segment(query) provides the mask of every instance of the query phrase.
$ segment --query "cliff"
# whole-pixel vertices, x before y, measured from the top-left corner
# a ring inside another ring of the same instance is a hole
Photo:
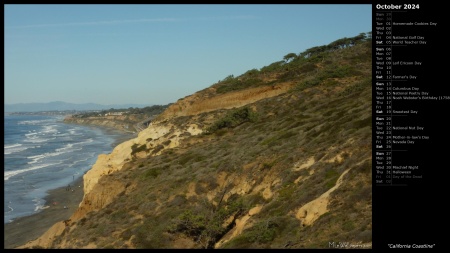
[[[163,113],[158,116],[159,119],[166,119],[175,117],[196,115],[221,109],[230,109],[243,106],[265,98],[270,98],[285,93],[293,87],[295,83],[289,82],[286,82],[275,85],[267,85],[260,87],[251,88],[240,91],[232,92],[224,94],[215,94],[215,88],[210,88],[206,91],[198,92],[185,98],[179,100],[174,104],[168,107]],[[268,83],[263,80],[262,83]]]
[[[289,63],[271,65],[258,71],[251,71],[239,77],[225,80],[185,98],[170,106],[135,138],[119,145],[109,154],[99,156],[94,166],[84,176],[84,198],[68,223],[59,222],[39,238],[21,247],[68,248],[326,248],[329,241],[344,241],[370,248],[372,239],[371,164],[371,41],[362,41],[352,46],[337,50],[328,49],[305,57],[299,57]]]
[[[87,213],[101,209],[110,203],[116,196],[125,192],[130,185],[120,181],[115,180],[98,183],[101,178],[114,172],[122,169],[124,165],[136,156],[143,156],[143,154],[134,152],[132,147],[146,145],[150,149],[156,151],[155,147],[162,145],[166,148],[175,148],[181,140],[187,136],[200,134],[202,131],[194,123],[184,127],[176,128],[172,125],[158,122],[155,122],[148,128],[140,132],[137,138],[122,143],[115,147],[111,154],[101,154],[92,168],[83,176],[84,184],[84,197],[77,210],[70,218],[68,223],[58,223],[53,226],[42,236],[36,240],[25,245],[25,247],[31,247],[35,246],[46,247],[50,247],[56,238],[64,234],[67,230],[67,226],[70,226],[85,216]],[[165,146],[161,143],[166,143],[169,139],[167,137],[168,132],[177,136],[170,139],[170,144]],[[89,121],[81,121],[85,124],[93,124]],[[151,154],[154,155],[159,154],[161,150]],[[69,245],[61,244],[65,247],[70,247]],[[154,141],[147,142],[151,139]]]
[[[90,125],[104,127],[111,128],[127,132],[136,132],[134,125],[141,121],[142,117],[135,115],[130,115],[125,116],[103,116],[91,117],[79,118],[71,116],[64,117],[64,122],[73,124]]]

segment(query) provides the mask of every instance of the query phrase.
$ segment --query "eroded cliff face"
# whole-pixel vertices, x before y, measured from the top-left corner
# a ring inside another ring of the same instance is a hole
[[[329,240],[371,244],[371,86],[362,75],[319,80],[325,84],[287,92],[295,84],[288,82],[219,94],[212,87],[182,99],[168,108],[135,138],[119,145],[109,154],[99,156],[97,162],[84,176],[84,199],[69,221],[57,223],[42,236],[24,247],[38,246],[48,248],[242,248],[263,247],[279,248],[326,247]],[[225,127],[207,135],[201,135],[215,122],[226,119],[226,110],[246,105],[260,117],[257,122],[247,122],[232,128]]]
[[[195,115],[220,109],[226,109],[243,106],[256,101],[285,93],[292,87],[292,83],[286,83],[275,86],[259,87],[221,95],[215,95],[203,100],[205,94],[197,93],[180,100],[168,108],[153,122],[147,128],[140,132],[137,137],[116,146],[110,154],[101,154],[92,168],[83,176],[84,184],[84,197],[78,208],[68,221],[55,224],[41,237],[23,246],[28,247],[38,246],[47,248],[52,246],[54,239],[62,235],[73,224],[84,217],[90,212],[99,210],[113,201],[116,196],[126,191],[127,186],[124,182],[110,181],[106,184],[99,184],[100,179],[114,172],[122,169],[124,164],[131,161],[133,157],[138,158],[159,155],[163,150],[177,147],[184,138],[199,134],[205,131],[191,121],[184,125],[171,122],[176,118],[182,116]],[[108,117],[66,118],[64,122],[80,124],[103,126],[124,130],[126,125],[119,122],[126,120],[126,116],[106,116]],[[224,196],[225,200],[234,193],[245,194],[251,189],[254,182],[241,182],[241,178],[236,178],[232,180],[235,186]],[[273,180],[269,179],[270,183],[265,181],[266,186],[258,186],[263,190],[266,197],[271,195],[269,187]],[[145,151],[134,152],[132,147],[141,147],[145,145]],[[207,195],[210,200],[216,195],[217,191],[212,191]],[[68,245],[60,242],[62,248]]]
[[[108,180],[107,183],[99,183],[100,179],[114,172],[122,169],[124,164],[130,161],[136,157],[153,156],[160,154],[165,149],[169,149],[177,147],[184,138],[202,133],[202,131],[196,124],[180,125],[174,125],[168,122],[153,122],[149,127],[138,134],[138,137],[122,143],[115,147],[110,154],[101,154],[92,168],[83,176],[84,184],[84,195],[83,199],[75,213],[71,216],[69,220],[58,222],[39,238],[19,248],[24,248],[37,246],[47,248],[52,246],[54,239],[73,228],[71,225],[85,216],[90,212],[100,210],[114,200],[116,196],[126,191],[127,186],[125,182],[114,180]],[[156,151],[152,153],[144,152],[133,152],[133,146],[142,146],[147,146],[146,151]],[[60,242],[62,247],[68,246],[64,242]]]
[[[168,119],[181,116],[189,116],[222,109],[231,109],[231,108],[244,106],[262,99],[276,96],[287,92],[295,84],[291,82],[284,83],[280,83],[276,85],[251,88],[239,91],[216,95],[214,88],[209,88],[205,91],[199,92],[185,98],[179,100],[174,104],[168,107],[163,113],[158,116],[158,119]]]

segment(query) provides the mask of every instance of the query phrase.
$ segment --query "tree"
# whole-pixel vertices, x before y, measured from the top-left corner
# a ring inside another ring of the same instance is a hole
[[[297,56],[295,53],[290,53],[286,55],[282,58],[284,59],[286,63],[295,59]]]

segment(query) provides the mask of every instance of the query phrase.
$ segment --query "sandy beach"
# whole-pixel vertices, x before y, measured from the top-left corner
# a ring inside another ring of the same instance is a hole
[[[66,186],[54,190],[50,190],[45,198],[47,208],[38,213],[29,216],[18,218],[12,222],[4,225],[4,249],[12,249],[24,244],[31,240],[35,240],[48,230],[52,226],[56,223],[68,219],[75,212],[83,198],[83,178],[81,177],[72,183],[71,184],[71,190],[67,191]],[[122,133],[123,135],[116,136],[116,140],[111,145],[113,148],[123,142],[136,137],[137,133],[130,133],[119,131],[115,129],[103,128],[109,134],[113,134]]]
[[[11,249],[24,244],[29,241],[36,239],[40,236],[56,223],[68,219],[76,210],[83,197],[83,183],[82,176],[71,184],[71,190],[67,191],[66,187],[50,190],[49,195],[45,197],[46,202],[45,205],[49,207],[36,214],[29,216],[18,218],[12,222],[4,225],[4,249]],[[64,208],[65,205],[68,208]]]

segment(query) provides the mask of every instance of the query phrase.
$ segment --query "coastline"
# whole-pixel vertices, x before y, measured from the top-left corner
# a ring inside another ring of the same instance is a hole
[[[28,216],[18,218],[11,222],[4,225],[4,249],[13,249],[39,237],[43,234],[52,226],[56,223],[70,218],[74,212],[75,212],[82,200],[84,195],[83,186],[83,177],[81,176],[71,184],[71,190],[67,191],[66,186],[48,191],[48,195],[44,199],[45,201],[45,205],[49,207],[35,214]],[[65,210],[64,206],[68,207]]]
[[[37,213],[27,216],[18,218],[9,223],[4,224],[4,249],[13,249],[23,245],[30,241],[37,239],[42,235],[51,227],[58,222],[61,222],[71,217],[76,211],[84,196],[83,180],[83,176],[80,177],[71,183],[71,190],[68,191],[66,186],[47,191],[48,195],[44,199],[46,208]],[[119,144],[136,137],[138,133],[131,133],[106,127],[98,126],[90,126],[100,128],[109,135],[110,134],[115,135],[115,139],[111,146],[112,147],[111,151]]]
[[[138,132],[134,132],[126,131],[119,129],[111,127],[97,125],[81,124],[76,123],[72,122],[68,122],[62,121],[63,123],[68,124],[78,125],[96,128],[98,128],[105,132],[108,135],[114,135],[116,136],[114,141],[111,145],[112,149],[111,152],[115,147],[124,142],[137,137],[138,136]]]
[[[105,132],[110,131],[120,131],[121,133],[121,135],[117,137],[113,143],[111,145],[112,149],[111,152],[115,147],[124,142],[132,139],[137,137],[138,135],[138,133],[133,133],[125,132],[118,130],[113,130],[106,128],[104,128]]]

